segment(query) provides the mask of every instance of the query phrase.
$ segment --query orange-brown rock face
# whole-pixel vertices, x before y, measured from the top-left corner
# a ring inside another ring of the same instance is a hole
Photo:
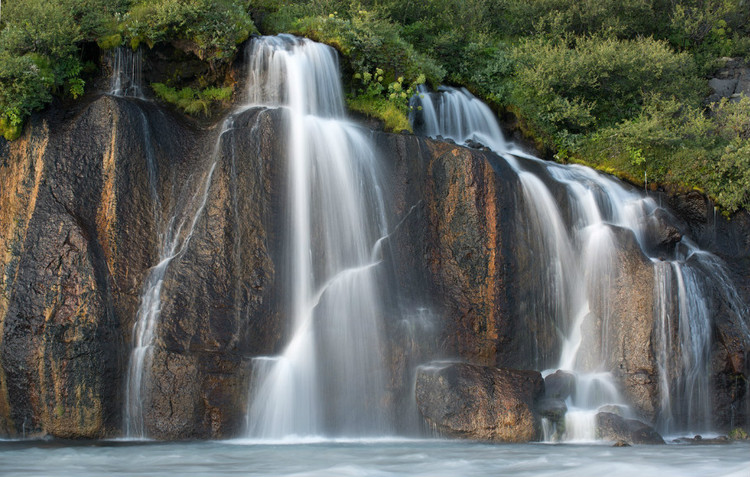
[[[544,381],[538,372],[486,367],[464,364],[436,364],[422,367],[417,371],[416,386],[416,397],[419,411],[433,428],[446,436],[502,442],[527,442],[541,439],[540,417],[535,410],[536,403],[544,395]]]
[[[124,384],[133,327],[145,276],[158,259],[159,235],[175,204],[186,197],[180,191],[204,170],[217,133],[189,128],[148,103],[102,96],[69,120],[52,115],[31,124],[22,140],[2,144],[0,214],[0,433],[12,436],[43,434],[75,438],[120,435]],[[273,158],[280,155],[273,136],[275,117],[257,118],[251,111],[238,121],[238,133],[227,133],[211,186],[205,214],[201,216],[192,241],[165,279],[164,321],[152,362],[150,434],[166,438],[233,436],[241,424],[244,411],[249,355],[269,352],[280,334],[273,306],[273,265],[267,245],[274,230],[265,231],[273,208],[269,177],[278,170]]]
[[[513,325],[509,321],[509,270],[513,263],[507,238],[512,231],[514,199],[513,172],[505,163],[488,153],[429,140],[399,136],[390,140],[401,144],[381,146],[397,153],[390,184],[397,216],[404,220],[389,240],[398,288],[410,306],[425,306],[433,312],[439,328],[440,354],[461,357],[477,364],[494,365],[505,362],[505,345],[512,340]]]
[[[14,436],[42,432],[64,437],[100,437],[112,428],[118,381],[118,324],[114,315],[111,273],[104,252],[107,239],[100,236],[96,215],[105,216],[113,205],[110,199],[113,183],[105,178],[108,172],[104,156],[113,154],[111,138],[117,133],[117,116],[106,102],[91,108],[60,130],[52,131],[47,122],[38,122],[29,127],[24,137],[7,148],[1,176],[13,186],[3,190],[3,221],[13,225],[5,229],[3,239],[9,246],[3,260],[2,303],[1,307],[3,384],[2,405],[6,431]]]

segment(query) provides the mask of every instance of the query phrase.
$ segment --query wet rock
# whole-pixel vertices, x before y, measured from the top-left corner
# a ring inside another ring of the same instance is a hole
[[[465,143],[466,146],[473,149],[484,150],[488,150],[486,146],[480,142],[473,139],[468,139]]]
[[[597,431],[597,436],[599,439],[619,442],[623,441],[629,444],[665,444],[664,440],[654,429],[640,421],[629,419],[625,419],[615,414],[603,412],[599,412],[596,417]]]
[[[556,398],[564,400],[568,398],[575,390],[575,383],[576,379],[574,374],[560,370],[557,370],[556,372],[549,375],[545,378],[545,396],[549,398]]]
[[[558,422],[564,419],[565,414],[568,409],[564,400],[557,398],[548,398],[548,397],[540,400],[536,408],[538,412],[542,417],[546,417],[554,422]]]
[[[664,209],[658,208],[647,218],[645,240],[650,252],[656,255],[671,256],[677,243],[682,239],[682,234],[678,228],[672,223],[676,220],[668,214]]]
[[[727,436],[720,436],[712,438],[705,438],[700,435],[696,435],[693,437],[681,437],[673,440],[672,442],[679,444],[707,445],[718,445],[729,444],[732,440]]]
[[[614,447],[631,447],[631,444],[623,440],[618,440],[611,446]]]
[[[596,289],[589,298],[592,312],[584,324],[583,332],[589,334],[589,342],[598,344],[583,352],[583,358],[592,370],[600,369],[603,361],[606,369],[610,369],[618,387],[640,417],[648,421],[654,421],[659,404],[657,367],[653,341],[654,319],[654,290],[655,282],[653,264],[644,254],[631,231],[611,226],[612,236],[617,252],[611,265],[613,272],[608,285]]]
[[[389,173],[386,182],[395,207],[394,216],[403,221],[386,242],[384,247],[385,261],[394,268],[389,273],[397,282],[399,295],[415,307],[427,307],[433,313],[443,356],[450,354],[477,364],[514,366],[528,357],[518,351],[526,341],[521,331],[529,328],[510,312],[514,287],[510,284],[511,264],[513,260],[513,242],[507,238],[514,226],[515,176],[509,166],[492,154],[422,138],[387,135],[378,135],[376,139],[379,150],[392,152],[385,154]],[[401,313],[403,308],[394,309],[394,315]]]
[[[151,222],[138,213],[148,206],[147,169],[130,158],[144,156],[138,140],[140,115],[134,109],[111,98],[101,98],[64,123],[53,115],[35,119],[26,129],[26,135],[10,145],[9,155],[0,172],[4,184],[0,206],[1,247],[0,340],[0,412],[6,433],[11,436],[22,435],[24,429],[34,428],[57,437],[103,437],[114,433],[118,427],[122,369],[122,314],[137,307],[137,295],[129,285],[143,276],[149,254]]]
[[[625,417],[627,407],[619,405],[605,405],[598,408],[599,412],[611,413],[623,417]]]
[[[691,191],[686,194],[675,195],[670,201],[670,204],[681,217],[689,223],[694,225],[707,223],[708,218],[709,206],[707,198],[699,192],[695,191]]]
[[[0,372],[0,435],[17,436],[36,428],[39,433],[68,438],[97,438],[121,435],[125,372],[144,277],[159,258],[159,234],[175,209],[195,199],[189,188],[204,179],[218,131],[197,130],[147,102],[104,96],[84,106],[77,116],[56,117],[54,111],[32,122],[23,138],[7,146],[0,169],[4,186],[0,192]],[[275,232],[268,217],[278,208],[278,191],[270,186],[285,169],[273,162],[284,142],[276,140],[280,112],[249,111],[235,122],[236,130],[227,134],[210,187],[204,215],[199,218],[191,242],[165,277],[161,324],[147,380],[150,435],[161,438],[223,437],[236,435],[243,422],[248,374],[246,356],[271,352],[280,337],[272,260]]]
[[[427,423],[443,435],[453,437],[504,442],[525,442],[538,440],[540,436],[540,418],[534,410],[536,401],[543,395],[544,384],[539,372],[503,369],[465,364],[436,364],[418,368],[416,385],[416,397],[419,410]]]

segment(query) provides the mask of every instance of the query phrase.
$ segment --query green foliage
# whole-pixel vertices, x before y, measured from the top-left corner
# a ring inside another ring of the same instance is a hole
[[[236,45],[248,38],[256,29],[246,9],[246,2],[239,0],[166,0],[150,1],[142,0],[134,5],[123,18],[124,36],[130,40],[130,44],[134,47],[143,41],[150,46],[160,42],[180,39],[192,43],[194,51],[199,58],[209,60],[221,60],[232,57],[236,51]]]
[[[387,131],[398,132],[405,130],[412,131],[408,116],[392,103],[381,98],[374,98],[370,99],[358,97],[353,98],[347,98],[347,105],[351,110],[382,120]]]
[[[16,58],[0,51],[0,123],[0,131],[7,139],[11,140],[18,136],[24,121],[34,110],[39,109],[51,100],[50,89],[54,82],[50,66],[42,57],[30,53]]]
[[[743,429],[738,427],[739,428],[735,428],[730,431],[728,437],[733,440],[746,440],[750,439],[750,437],[747,432]]]
[[[95,42],[103,49],[115,48],[127,41],[134,46],[143,41],[151,45],[160,42],[183,42],[184,49],[192,51],[213,65],[231,59],[236,52],[237,44],[245,40],[255,30],[244,0],[161,0],[153,2],[126,0],[19,0],[3,5],[3,23],[0,35],[0,116],[4,123],[1,132],[7,137],[16,136],[26,118],[35,110],[43,108],[56,95],[76,98],[84,94],[86,65],[82,62],[81,45]],[[205,89],[190,107],[193,112],[206,111],[214,99],[208,98]]]
[[[397,132],[404,130],[413,131],[407,117],[410,110],[409,102],[415,91],[412,86],[406,87],[404,83],[404,78],[400,77],[391,83],[386,83],[384,77],[384,69],[377,68],[372,72],[356,73],[353,78],[359,85],[355,92],[347,98],[347,103],[351,109],[383,120],[387,130]],[[411,84],[415,86],[424,82],[425,78],[422,74]]]
[[[172,104],[184,112],[193,116],[202,115],[206,117],[210,115],[212,106],[220,102],[227,102],[231,99],[232,91],[231,87],[220,88],[210,87],[201,90],[197,90],[187,87],[178,90],[160,83],[152,83],[151,87],[159,99]]]
[[[741,208],[750,208],[750,112],[750,99],[743,96],[739,101],[731,102],[725,99],[711,107],[712,115],[706,115],[699,107],[689,107],[674,99],[665,99],[655,96],[648,99],[646,107],[637,117],[600,131],[585,140],[578,151],[587,163],[624,172],[628,177],[637,178],[647,175],[651,180],[699,188],[711,196],[728,211],[733,212]]]
[[[401,37],[397,26],[382,18],[374,11],[359,10],[350,13],[349,18],[332,13],[326,16],[303,17],[295,21],[290,28],[293,32],[333,46],[346,57],[353,71],[372,71],[376,68],[383,68],[386,80],[391,81],[399,77],[404,77],[407,84],[411,84],[422,75],[432,84],[439,84],[445,76],[444,70],[427,56],[419,53]]]
[[[610,126],[638,114],[642,109],[646,94],[671,94],[687,104],[697,105],[701,97],[703,83],[695,74],[692,58],[686,54],[674,53],[666,43],[651,39],[623,40],[595,37],[579,37],[571,47],[566,42],[552,42],[541,38],[529,39],[520,44],[513,52],[516,68],[511,100],[525,117],[539,130],[552,137],[562,137],[567,134],[582,134],[594,131],[598,127]]]
[[[53,94],[68,95],[76,99],[84,93],[85,82],[82,76],[84,66],[80,59],[79,46],[82,42],[93,39],[107,30],[112,15],[124,8],[126,2],[102,0],[20,0],[5,5],[3,11],[4,28],[0,32],[0,117],[2,133],[7,138],[17,137],[26,118],[35,110],[43,108],[51,100]]]
[[[518,36],[543,35],[553,38],[558,38],[570,35],[587,36],[596,34],[628,39],[655,34],[662,27],[661,23],[664,13],[659,11],[659,2],[648,0],[582,0],[574,2],[566,0],[502,0],[497,3],[498,14],[493,25],[497,29],[505,25],[504,31],[509,35]]]

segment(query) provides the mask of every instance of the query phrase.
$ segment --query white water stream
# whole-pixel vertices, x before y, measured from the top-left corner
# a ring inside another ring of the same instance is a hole
[[[112,72],[110,80],[110,89],[109,94],[122,97],[132,97],[143,98],[142,75],[142,68],[143,62],[141,49],[133,50],[129,48],[121,46],[116,48],[108,54],[108,58]]]
[[[285,251],[288,261],[285,284],[290,328],[288,341],[280,355],[256,358],[247,416],[247,436],[266,439],[328,435],[366,436],[389,434],[392,426],[390,410],[385,403],[386,375],[383,359],[380,296],[373,272],[379,258],[373,251],[378,239],[386,233],[383,202],[377,178],[377,165],[373,146],[363,130],[346,119],[335,51],[328,46],[286,35],[254,39],[249,55],[249,95],[253,104],[284,109],[288,142],[288,221]]]

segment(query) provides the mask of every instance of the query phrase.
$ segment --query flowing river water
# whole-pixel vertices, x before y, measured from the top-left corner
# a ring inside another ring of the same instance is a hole
[[[155,476],[350,477],[358,476],[389,477],[423,476],[428,477],[559,477],[563,476],[578,477],[750,477],[750,444],[638,446],[615,449],[607,445],[545,444],[502,445],[442,440],[382,440],[308,441],[304,443],[225,441],[178,443],[154,443],[114,441],[69,445],[57,442],[0,442],[0,468],[4,477],[56,476],[65,477],[134,476]]]

